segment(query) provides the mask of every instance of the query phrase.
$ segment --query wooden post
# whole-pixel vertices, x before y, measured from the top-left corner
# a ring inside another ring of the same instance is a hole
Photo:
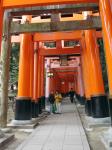
[[[31,121],[31,100],[30,85],[30,81],[31,77],[30,74],[31,69],[30,65],[31,61],[31,46],[32,38],[31,34],[23,34],[22,37],[20,48],[20,56],[19,67],[18,84],[18,95],[16,99],[16,107],[15,116],[15,120],[19,121],[23,120],[21,121],[26,121],[26,123]],[[25,23],[26,23],[31,20],[31,16],[26,16],[25,21],[24,19]]]
[[[109,98],[110,108],[111,122],[112,125],[112,11],[109,0],[99,0],[100,16],[101,16],[102,26],[103,35],[105,50],[106,59],[107,69],[108,76],[109,90]]]
[[[37,77],[38,73],[38,44],[36,41],[34,44],[34,72],[33,87],[33,97],[32,108],[33,106],[32,110],[33,108],[32,115],[33,119],[34,118],[38,117],[39,107],[37,99],[37,93],[38,87],[37,89],[38,81],[38,75]]]
[[[33,87],[34,81],[33,82],[34,78],[34,45],[33,41],[31,41],[30,46],[30,95],[33,100],[33,89],[34,91]]]
[[[0,3],[0,51],[1,53],[1,48],[2,36],[3,23],[3,18],[4,10],[3,10],[1,2]]]
[[[85,98],[86,99],[85,106],[85,111],[88,116],[91,116],[92,115],[91,102],[91,82],[89,69],[90,67],[90,63],[88,63],[87,52],[87,50],[85,42],[84,33],[83,34],[81,41],[82,53],[81,58],[82,66],[83,78],[84,84]]]
[[[46,65],[46,76],[45,83],[46,81],[45,86],[45,95],[48,100],[48,98],[50,93],[49,90],[49,86],[50,80],[48,76],[48,74],[50,67],[50,60],[51,59],[47,58]]]
[[[41,81],[41,55],[40,57],[38,52],[38,64],[37,77],[37,98],[40,98],[41,94],[41,85],[40,87]]]
[[[1,58],[0,62],[1,68],[1,78],[0,82],[1,86],[0,103],[0,126],[2,127],[6,127],[7,125],[7,119],[8,103],[8,90],[9,74],[10,58],[10,36],[9,32],[10,24],[10,19],[9,19],[10,17],[8,11],[5,11],[4,15],[3,24],[3,33],[1,47]]]
[[[34,44],[32,39],[31,41],[29,41],[30,43],[30,47],[29,45],[30,51],[30,94],[32,106],[32,118],[34,118],[35,114],[35,100],[33,99],[33,95],[34,85],[33,87],[34,81]],[[32,36],[30,37],[32,38]]]
[[[84,105],[83,104],[85,103],[84,98],[84,91],[83,86],[82,73],[81,66],[80,64],[77,68],[78,74],[78,87],[79,91],[78,89],[79,93],[79,100],[80,104]]]
[[[44,57],[43,55],[41,61],[42,66],[41,71],[41,96],[45,96],[44,87],[45,89],[44,84],[44,75],[45,71],[44,73],[45,68],[45,64]]]
[[[88,60],[89,62],[87,63],[90,63],[90,67],[89,69],[91,81],[91,92],[92,112],[92,116],[96,118],[101,118],[108,117],[109,115],[109,111],[107,98],[105,94],[104,87],[103,79],[102,74],[100,59],[99,55],[99,51],[96,38],[96,34],[95,30],[89,30],[85,31],[85,40],[87,47],[86,45],[87,53]]]

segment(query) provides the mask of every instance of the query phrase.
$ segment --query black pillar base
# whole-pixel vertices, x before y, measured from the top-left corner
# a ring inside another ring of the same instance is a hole
[[[78,94],[76,92],[75,96],[76,94],[77,101],[78,99]]]
[[[92,116],[95,118],[102,118],[109,117],[109,109],[108,100],[106,95],[100,95],[98,96],[93,96],[91,97],[92,105]]]
[[[32,116],[31,111],[31,99],[27,97],[17,97],[16,99],[16,103],[15,116],[15,120],[31,120]]]
[[[45,96],[42,96],[41,99],[42,109],[45,109]]]
[[[81,105],[85,105],[85,98],[84,97],[79,95],[79,102]]]
[[[92,104],[91,100],[86,100],[85,103],[85,112],[87,116],[92,116]]]
[[[37,118],[39,114],[39,105],[37,101],[35,104],[35,117]]]
[[[36,118],[35,111],[35,101],[33,101],[31,102],[32,106],[32,118]]]
[[[42,108],[41,99],[40,97],[38,101],[39,109],[39,114],[43,113],[42,112]]]

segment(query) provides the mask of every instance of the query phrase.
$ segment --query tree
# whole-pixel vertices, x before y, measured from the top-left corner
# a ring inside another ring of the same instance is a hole
[[[103,39],[99,39],[98,42],[99,48],[100,52],[99,50],[100,54],[100,58],[102,69],[103,78],[104,82],[105,92],[108,93],[109,91],[108,83],[107,70],[105,57],[104,46]]]
[[[11,51],[10,64],[10,84],[11,84],[17,81],[18,79],[18,72],[19,58],[19,54],[20,44],[18,43],[14,43],[13,42]]]

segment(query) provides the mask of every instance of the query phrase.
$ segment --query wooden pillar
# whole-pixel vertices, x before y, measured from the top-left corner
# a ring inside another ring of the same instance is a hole
[[[43,95],[44,93],[44,56],[41,56],[40,53],[42,45],[41,41],[39,44],[38,57],[38,63],[37,78],[37,97],[39,105],[39,112],[40,114],[42,112],[42,108],[45,108],[45,96]]]
[[[100,0],[99,3],[100,13],[102,24],[103,37],[104,41],[105,50],[106,60],[107,67],[108,77],[109,89],[110,101],[112,104],[112,16],[111,9],[110,5],[109,0]]]
[[[3,18],[4,10],[3,10],[1,2],[0,3],[0,51],[1,53],[1,48],[2,36],[3,23]]]
[[[38,84],[37,78],[37,74],[38,68],[37,70],[38,64],[38,45],[36,41],[34,44],[34,78],[33,89],[34,87],[33,94],[33,98],[36,102],[37,98],[37,82]]]
[[[1,87],[0,102],[0,126],[2,127],[6,127],[7,125],[7,119],[8,103],[8,90],[9,74],[10,58],[10,42],[11,44],[9,31],[10,27],[10,22],[9,18],[10,18],[8,11],[5,11],[4,15],[3,24],[3,33],[1,47],[1,57],[0,61],[1,69],[1,76],[0,83]],[[2,19],[1,22],[2,24]]]
[[[82,76],[81,66],[80,64],[77,68],[78,72],[78,86],[79,96],[78,94],[80,104],[83,104],[81,105],[85,104],[84,95],[84,90]]]
[[[110,1],[111,13],[112,11],[112,0],[108,0]]]
[[[35,118],[35,102],[36,102],[34,98],[34,42],[32,42],[34,41],[30,42],[30,92],[31,102],[31,106],[32,118]],[[33,40],[33,35],[32,38]]]
[[[42,110],[41,103],[41,56],[39,55],[39,51],[38,49],[38,53],[37,64],[37,100],[38,104],[39,108],[38,106],[39,110],[39,114],[41,114]]]
[[[44,85],[44,81],[45,67],[45,63],[44,56],[41,56],[41,95],[42,97],[46,95],[45,94],[44,90],[45,92],[44,87],[45,89]]]
[[[78,81],[78,72],[76,72],[76,93],[77,99],[79,94]]]
[[[50,93],[49,88],[50,80],[48,76],[49,71],[50,67],[50,59],[47,58],[46,65],[46,78],[45,82],[46,80],[45,87],[45,97],[48,98]]]
[[[84,36],[84,32],[82,35],[83,35],[81,41],[81,45],[82,51],[81,58],[82,68],[82,72],[84,84],[85,98],[86,102],[85,100],[85,111],[88,116],[91,116],[92,115],[91,102],[91,82],[90,73],[89,68],[90,70],[90,64],[88,60],[87,54],[87,50]]]
[[[38,55],[39,45],[36,41],[34,44],[34,78],[33,87],[34,91],[33,89],[33,95],[32,108],[33,112],[32,110],[32,117],[34,118],[38,117],[39,111],[38,96],[37,97],[38,83]]]
[[[33,100],[33,94],[34,88],[33,90],[34,85],[33,87],[34,81],[33,82],[34,78],[34,45],[33,40],[30,44],[30,96]]]
[[[41,57],[38,52],[38,64],[37,77],[38,77],[37,82],[37,98],[39,99],[41,96],[41,66],[42,68],[41,64],[42,66],[41,61]]]
[[[16,101],[16,105],[15,120],[31,120],[31,100],[30,85],[30,81],[31,77],[30,70],[31,69],[30,65],[31,61],[30,62],[31,58],[31,55],[30,57],[31,51],[31,46],[32,38],[31,34],[23,34],[22,37],[20,45],[20,52],[19,69],[18,86],[18,95]],[[30,22],[31,17],[32,16],[27,16],[25,21],[27,22],[29,20]]]
[[[55,71],[54,73],[53,69],[49,69],[51,70],[49,71],[53,73],[53,77],[49,77],[49,81],[50,79],[49,83],[49,87],[50,93],[53,92],[55,92],[55,79],[54,81],[55,75]]]
[[[108,76],[109,92],[109,97],[110,111],[111,119],[112,117],[112,5],[110,0],[110,2],[109,4],[109,0],[100,0],[99,3],[100,14],[102,23],[102,28],[104,43],[105,48],[106,62]],[[111,125],[112,123],[112,118],[111,120]],[[110,5],[111,3],[111,7]]]
[[[32,112],[32,117],[33,119],[35,112],[34,114],[35,110],[35,102],[33,93],[34,89],[34,44],[32,40],[30,43],[30,94],[31,100],[31,104],[32,110],[31,108]]]
[[[34,72],[33,76],[34,74],[33,79],[33,93],[32,108],[32,118],[34,118],[38,117],[39,109],[39,107],[37,99],[37,90],[38,76],[37,78],[38,72],[37,74],[38,70],[38,44],[36,41],[34,44]]]
[[[104,85],[103,80],[101,67],[99,55],[99,49],[97,43],[96,33],[95,30],[88,30],[86,31],[85,32],[85,40],[87,47],[86,45],[87,53],[88,60],[89,62],[87,63],[90,63],[90,69],[89,67],[91,82],[91,94],[92,110],[92,116],[96,118],[99,118],[108,117],[109,115],[108,103],[106,95],[105,96]]]
[[[45,87],[44,82],[45,78],[44,73],[45,75],[45,61],[44,56],[41,56],[41,63],[40,61],[41,65],[41,69],[40,76],[41,76],[40,83],[40,94],[41,98],[40,96],[41,102],[41,108],[44,109],[45,109]]]

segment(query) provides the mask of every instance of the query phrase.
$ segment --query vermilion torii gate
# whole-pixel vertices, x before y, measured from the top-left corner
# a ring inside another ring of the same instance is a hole
[[[82,64],[84,84],[85,94],[87,101],[87,112],[90,116],[89,108],[93,107],[92,110],[92,116],[95,117],[107,117],[108,115],[108,109],[104,88],[101,72],[101,68],[99,60],[98,48],[96,42],[96,38],[95,31],[93,30],[89,30],[84,32],[81,43],[82,43]],[[0,27],[0,38],[1,36],[2,38],[2,33],[3,13],[4,11],[10,8],[20,8],[34,6],[62,4],[74,4],[81,3],[79,4],[86,3],[95,3],[99,5],[100,14],[101,18],[102,25],[103,35],[105,46],[106,58],[108,74],[109,86],[110,103],[111,103],[112,87],[112,67],[111,69],[112,59],[111,51],[112,47],[111,41],[112,35],[112,28],[111,19],[112,21],[111,1],[109,0],[60,0],[44,0],[40,1],[34,0],[28,2],[25,0],[21,1],[7,0],[2,0],[0,3],[0,18],[1,22]],[[20,111],[20,109],[17,109],[16,116],[16,120],[31,120],[32,116],[31,115],[31,109],[30,104],[31,104],[31,100],[30,98],[34,96],[32,90],[33,84],[30,83],[32,82],[33,70],[31,73],[30,70],[32,70],[32,65],[29,68],[29,63],[28,61],[26,62],[25,58],[29,59],[31,64],[33,64],[33,61],[31,61],[31,55],[33,59],[33,55],[30,52],[29,48],[33,48],[32,44],[31,46],[32,41],[33,43],[31,34],[25,34],[27,35],[23,35],[22,40],[20,58],[20,65],[19,82],[18,97],[17,104],[18,108],[23,108],[23,111]],[[37,72],[37,77],[33,78],[35,79],[35,87],[37,87],[37,92],[36,98],[40,98],[43,94],[43,93],[40,89],[41,75],[41,66],[35,65],[35,63],[38,64],[44,64],[43,61],[44,61],[43,56],[39,55],[39,52],[40,54],[38,43],[35,49],[34,61],[34,66],[36,66],[38,71]],[[51,31],[58,31],[63,30],[61,31],[69,30],[68,25],[70,26],[70,23],[57,23],[54,22],[50,24],[48,22],[46,25],[49,29],[48,31],[46,27],[45,29],[47,30],[38,30],[41,32],[46,31],[50,32]],[[2,56],[6,56],[5,55],[4,45],[6,44],[7,54],[6,60],[9,59],[9,54],[7,42],[7,38],[10,36],[6,27],[8,19],[8,18],[7,14],[5,18],[4,16],[4,26],[2,44],[1,48],[2,52]],[[1,98],[2,102],[6,101],[7,95],[3,94]],[[17,33],[23,33],[24,30],[20,30],[24,27],[22,25],[21,28]],[[2,94],[5,88],[3,87],[8,88],[4,86],[5,82],[2,86]],[[3,113],[1,113],[2,118],[1,116],[2,121],[4,121],[2,114],[3,116],[5,109],[5,107]],[[27,53],[25,53],[26,45],[28,46]],[[26,32],[28,32],[29,27],[27,24],[27,28]],[[3,60],[1,60],[2,64],[6,65]],[[64,24],[64,28],[59,28]],[[71,30],[73,30],[73,26],[71,24]],[[90,27],[88,28],[84,28],[86,31],[86,29],[90,29]],[[35,101],[35,97],[31,99]],[[92,76],[88,78],[87,79],[88,75]],[[88,64],[88,60],[89,58],[90,62]],[[43,74],[44,74],[44,70],[43,69],[42,74]],[[27,40],[31,42],[27,43]],[[8,78],[6,78],[6,81],[8,81]],[[35,30],[31,32],[36,32]],[[99,110],[97,114],[97,109]],[[2,76],[4,75],[3,71]],[[33,104],[35,102],[33,101],[32,101]],[[37,54],[37,50],[38,48],[38,52]],[[88,71],[90,68],[90,72]],[[42,75],[42,79],[43,79],[43,75]],[[96,28],[96,26],[93,27]],[[25,73],[28,72],[28,74]],[[94,49],[95,51],[92,50]],[[42,82],[43,85],[43,80]],[[104,107],[105,104],[105,109]],[[25,110],[26,107],[26,112]],[[21,115],[24,114],[23,116]],[[44,25],[43,28],[44,29]],[[1,42],[1,38],[0,39]]]

